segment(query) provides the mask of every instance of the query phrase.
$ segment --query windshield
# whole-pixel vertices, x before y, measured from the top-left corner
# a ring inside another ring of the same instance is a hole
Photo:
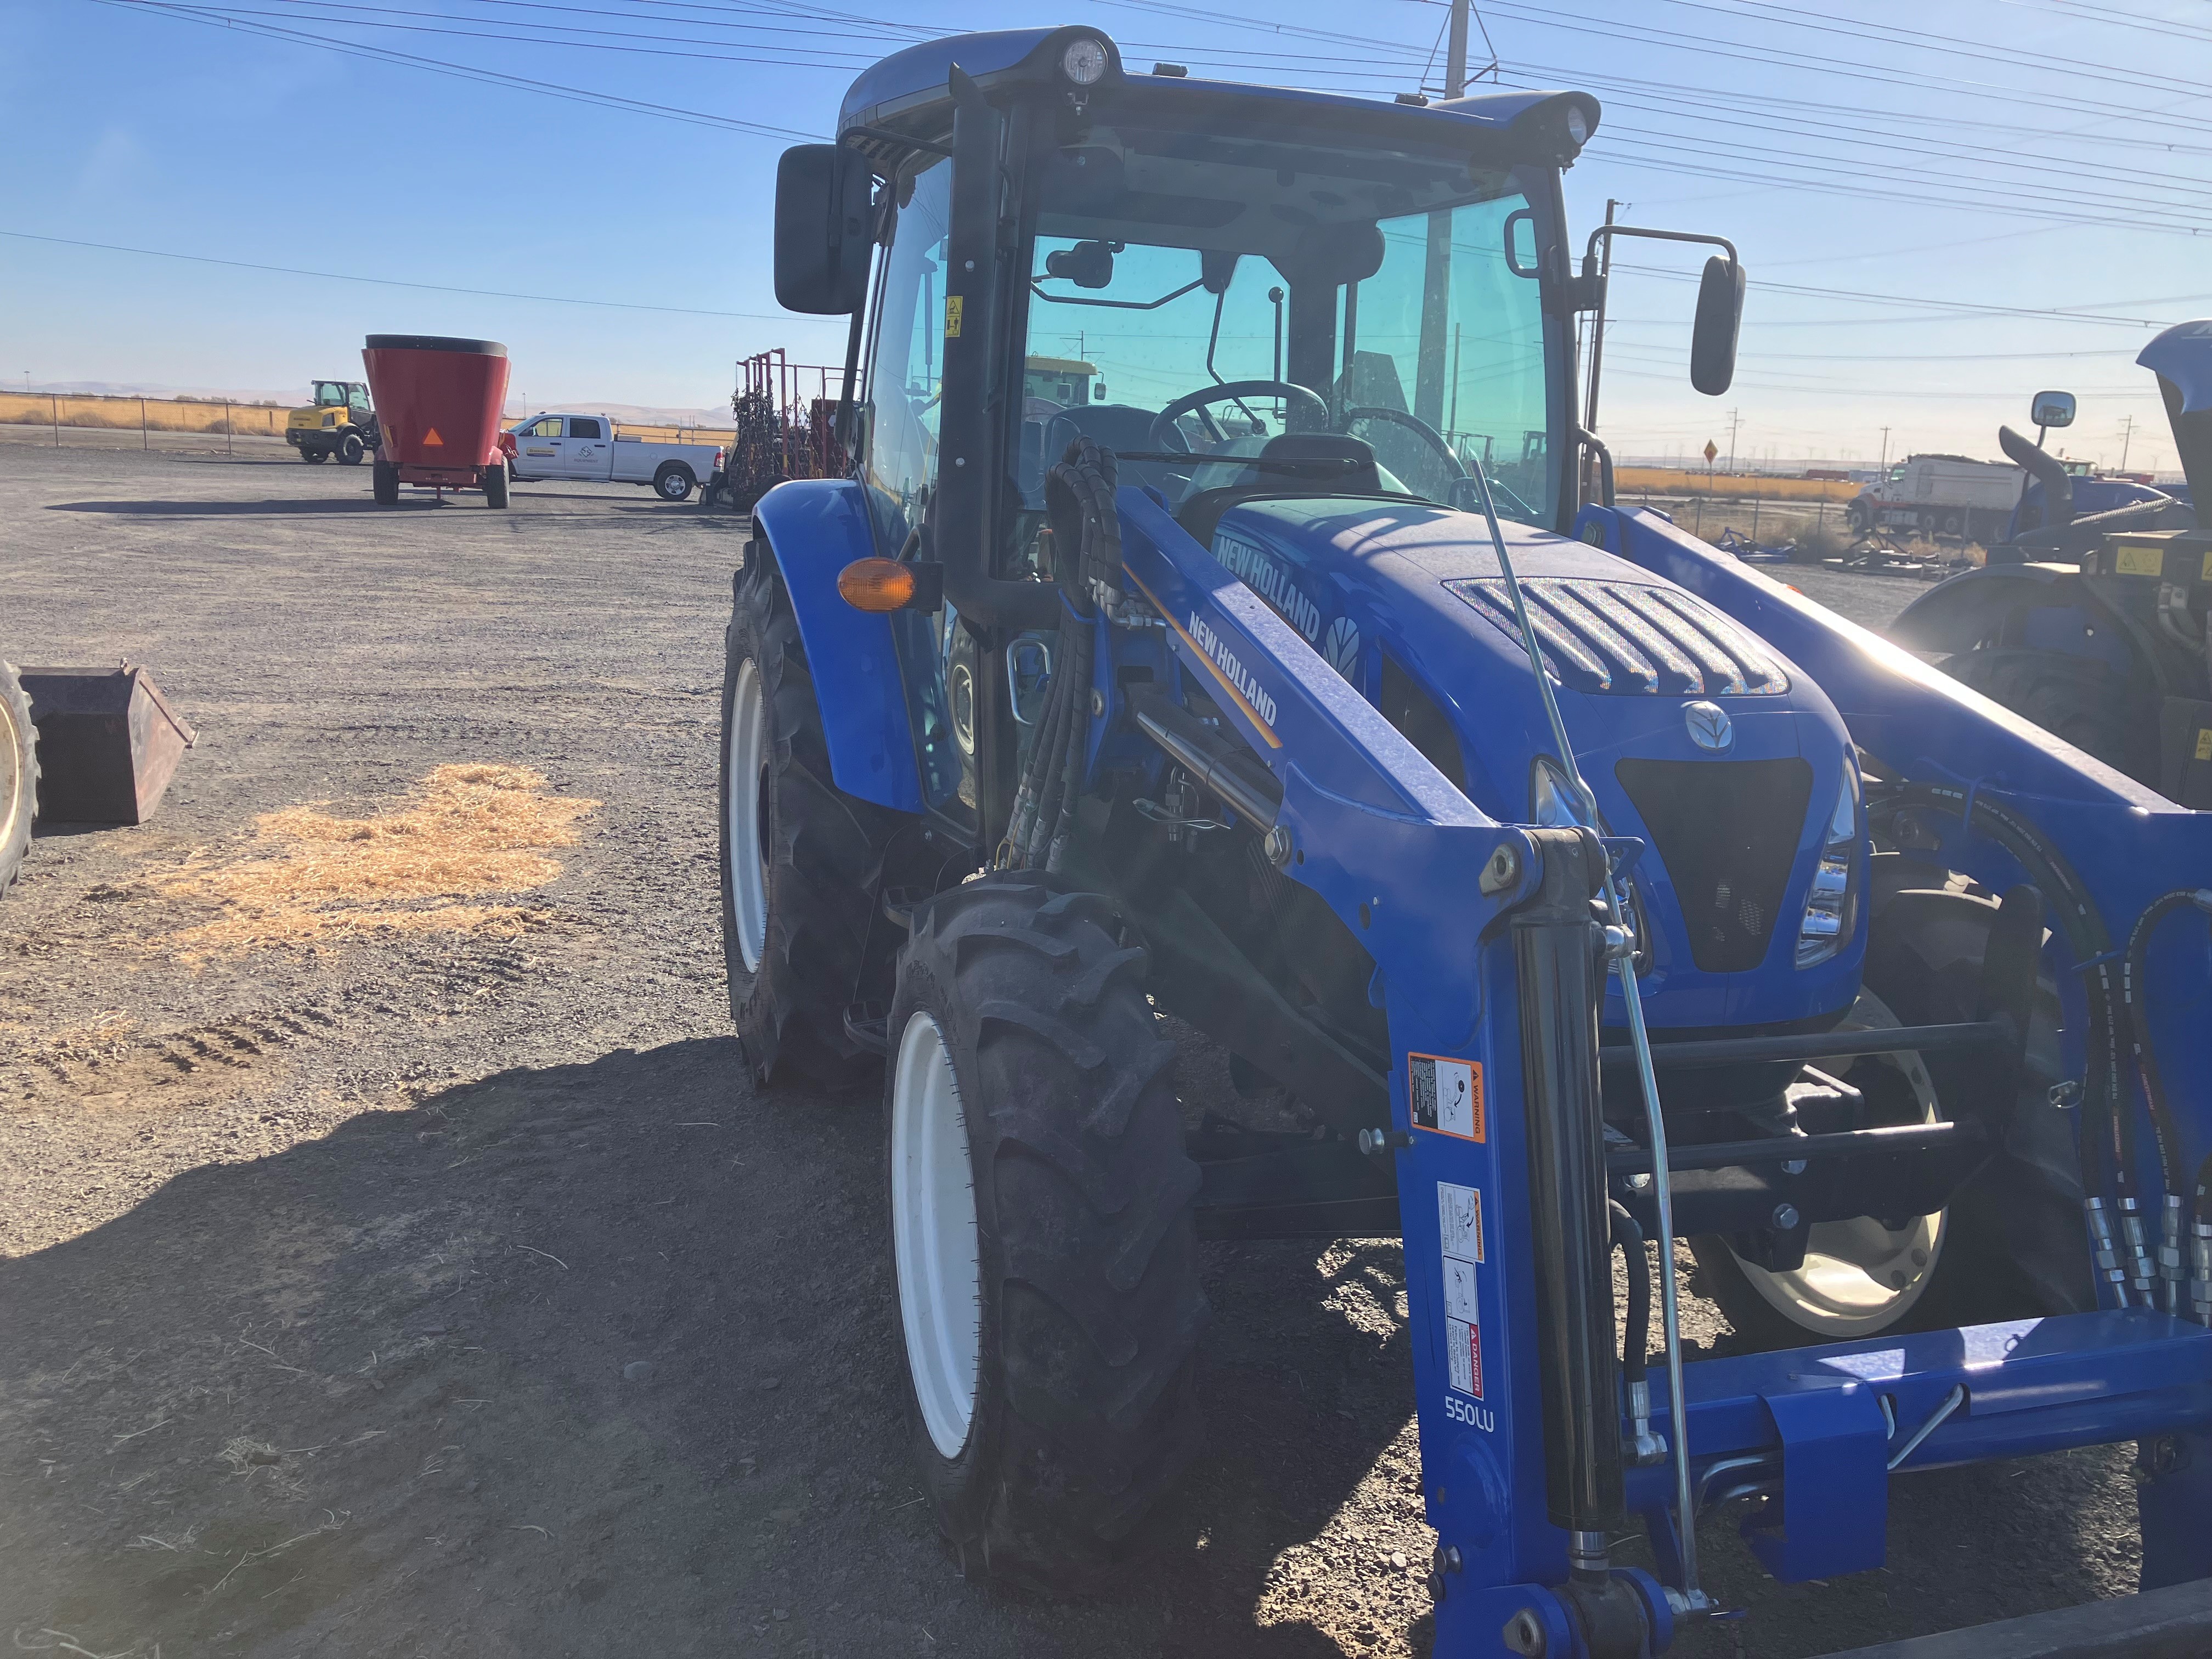
[[[1517,179],[1449,155],[1271,137],[1215,137],[1097,125],[1075,147],[1048,149],[1041,160],[1020,397],[1020,483],[1028,506],[1042,505],[1044,473],[1079,432],[1126,453],[1191,453],[1193,459],[1133,464],[1124,473],[1160,489],[1188,526],[1199,500],[1226,491],[1340,490],[1413,495],[1443,505],[1473,506],[1472,462],[1489,471],[1501,512],[1534,524],[1552,522],[1551,416],[1534,210]],[[1292,469],[1291,456],[1322,458]]]
[[[343,383],[319,381],[314,384],[314,404],[318,406],[344,405],[349,400],[347,386]]]

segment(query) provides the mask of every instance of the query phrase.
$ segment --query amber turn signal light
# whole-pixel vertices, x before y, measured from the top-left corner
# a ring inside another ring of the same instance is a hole
[[[941,568],[933,565],[915,565],[888,558],[872,557],[854,561],[841,570],[836,581],[841,597],[854,608],[866,612],[885,613],[908,608],[936,610],[941,598]]]

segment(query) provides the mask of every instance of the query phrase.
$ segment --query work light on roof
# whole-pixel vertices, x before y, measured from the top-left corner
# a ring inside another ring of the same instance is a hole
[[[1091,87],[1101,80],[1109,66],[1109,57],[1104,43],[1093,37],[1078,37],[1064,48],[1060,62],[1061,71],[1070,82],[1079,87]]]
[[[1571,144],[1578,149],[1588,141],[1589,127],[1587,115],[1579,105],[1570,104],[1565,113],[1565,132]]]

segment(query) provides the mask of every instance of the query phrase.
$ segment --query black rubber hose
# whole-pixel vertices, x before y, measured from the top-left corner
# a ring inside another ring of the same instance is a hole
[[[1616,1200],[1609,1202],[1612,1245],[1621,1250],[1626,1267],[1627,1300],[1622,1365],[1626,1379],[1632,1383],[1645,1380],[1650,1340],[1652,1266],[1644,1232],[1630,1212]]]
[[[2081,1145],[2085,1191],[2100,1194],[2107,1164],[2113,1182],[2123,1194],[2134,1191],[2130,1155],[2133,1139],[2120,1047],[2120,1018],[2111,967],[2112,941],[2100,914],[2062,856],[2028,824],[1991,800],[1974,796],[1957,785],[1907,784],[1888,798],[1891,805],[1925,804],[1959,816],[1970,834],[1978,813],[1993,838],[2016,859],[2054,903],[2051,915],[2078,963],[2086,964],[2090,1022]]]
[[[2144,909],[2130,933],[2124,963],[2122,998],[2129,1013],[2133,1051],[2160,1147],[2160,1164],[2166,1174],[2166,1191],[2178,1193],[2182,1154],[2178,1127],[2166,1099],[2149,1031],[2145,998],[2137,993],[2145,981],[2148,946],[2158,923],[2175,911],[2197,905],[2197,890],[2179,890],[2162,896]]]

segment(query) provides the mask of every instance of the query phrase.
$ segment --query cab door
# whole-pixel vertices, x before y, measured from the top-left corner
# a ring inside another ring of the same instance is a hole
[[[611,475],[611,438],[605,421],[598,417],[572,416],[568,421],[568,434],[562,444],[564,469],[562,476],[584,479],[605,479]]]
[[[517,449],[514,470],[520,475],[532,479],[560,477],[563,459],[562,416],[547,416],[523,426],[516,432]]]

